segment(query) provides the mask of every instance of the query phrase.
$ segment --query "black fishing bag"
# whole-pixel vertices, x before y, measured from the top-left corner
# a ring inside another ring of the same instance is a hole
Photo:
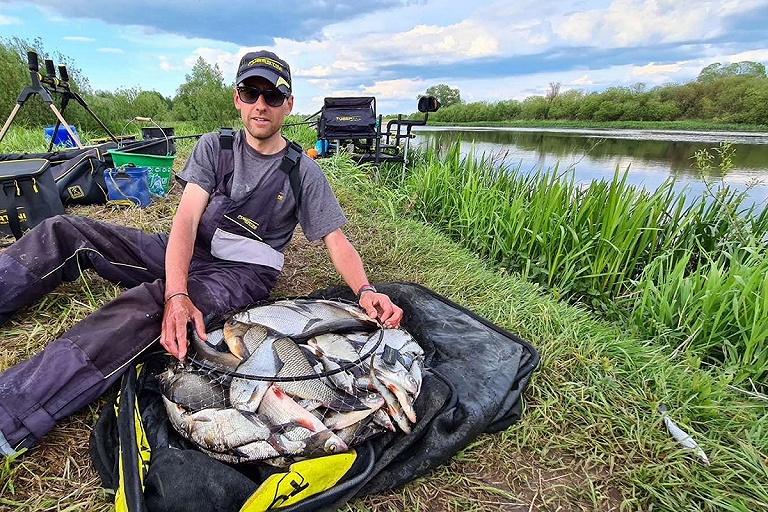
[[[239,511],[248,512],[278,509],[287,512],[312,511],[335,511],[351,499],[399,487],[437,467],[482,434],[503,431],[520,419],[522,412],[522,394],[540,357],[532,345],[420,285],[409,283],[388,283],[375,285],[406,312],[401,326],[424,348],[426,360],[421,392],[414,404],[418,420],[411,434],[388,432],[345,453],[301,461],[284,470],[259,464],[227,465],[196,450],[170,427],[154,375],[163,370],[170,356],[157,354],[129,370],[123,378],[119,397],[103,409],[90,438],[91,457],[105,488],[116,489],[116,511]],[[355,300],[348,287],[334,287],[311,294],[317,298]]]
[[[61,152],[51,158],[51,162],[54,178],[62,200],[65,206],[74,205],[106,204],[108,197],[104,171],[112,165],[111,157],[106,151],[117,147],[116,143],[108,143],[82,150]]]
[[[35,159],[13,160],[0,161],[0,233],[7,236],[12,236],[18,239],[28,230],[32,228],[47,218],[65,212],[50,167],[49,160],[36,158]]]
[[[107,200],[107,191],[104,174],[105,169],[113,166],[108,150],[117,148],[117,143],[109,142],[95,146],[91,146],[81,149],[75,149],[43,153],[0,154],[0,162],[7,161],[31,159],[35,160],[42,159],[47,160],[62,203],[65,207],[72,205],[106,204]]]

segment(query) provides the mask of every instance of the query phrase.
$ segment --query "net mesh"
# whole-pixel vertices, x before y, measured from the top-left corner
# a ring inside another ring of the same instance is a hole
[[[205,341],[192,334],[189,361],[176,363],[158,377],[171,423],[186,438],[217,459],[234,463],[264,461],[281,467],[304,458],[338,453],[388,431],[410,432],[417,419],[412,405],[419,394],[424,366],[424,352],[412,336],[402,329],[383,329],[369,318],[357,305],[340,301],[301,299],[286,299],[236,313],[208,332]]]

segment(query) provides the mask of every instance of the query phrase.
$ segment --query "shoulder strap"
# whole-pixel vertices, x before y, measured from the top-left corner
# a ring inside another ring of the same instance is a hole
[[[234,131],[232,128],[222,127],[219,130],[219,134],[221,146],[221,149],[232,150],[233,146],[232,140],[233,142]]]
[[[221,184],[225,189],[231,180],[234,170],[234,161],[233,142],[234,130],[231,128],[221,127],[219,130],[220,149],[218,157],[218,174],[223,176],[221,183],[217,182],[216,186],[217,190]]]
[[[288,141],[287,151],[280,164],[280,170],[287,174],[289,178],[296,202],[296,209],[298,210],[301,199],[301,185],[299,171],[301,158],[303,151],[302,147],[294,141]],[[221,150],[218,157],[218,162],[219,170],[224,171],[224,184],[228,183],[234,170],[233,137],[234,133],[233,129],[221,127],[219,131],[220,146]]]
[[[299,173],[300,162],[303,151],[301,146],[295,142],[289,140],[287,150],[280,165],[280,169],[288,175],[295,198],[297,212],[299,208],[301,199],[301,185]]]

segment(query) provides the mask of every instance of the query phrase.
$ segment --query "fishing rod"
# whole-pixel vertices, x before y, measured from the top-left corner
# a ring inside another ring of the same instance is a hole
[[[294,126],[307,125],[316,124],[318,120],[311,121],[311,119],[317,116],[322,113],[322,109],[310,115],[302,121],[293,123],[284,124],[285,127],[290,127]]]
[[[133,152],[156,145],[160,143],[166,143],[172,140],[178,140],[194,138],[200,138],[205,134],[194,134],[192,135],[177,136],[173,136],[162,138],[156,138],[149,140],[145,140],[137,141],[131,145],[127,145],[120,148],[123,150],[128,150],[128,152]]]

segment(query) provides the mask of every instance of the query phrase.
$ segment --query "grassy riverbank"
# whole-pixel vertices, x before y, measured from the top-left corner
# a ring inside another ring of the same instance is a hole
[[[632,129],[655,130],[704,131],[747,132],[768,132],[768,125],[753,125],[733,123],[714,123],[710,121],[608,121],[604,122],[580,121],[537,120],[513,121],[497,121],[457,123],[443,123],[430,120],[428,125],[435,126],[477,126],[500,127],[537,128],[572,128],[595,129]]]
[[[572,171],[555,169],[528,174],[516,169],[498,169],[492,161],[460,156],[458,143],[444,157],[431,152],[414,164],[405,179],[398,171],[384,178],[392,192],[393,207],[428,222],[478,255],[543,286],[557,297],[581,304],[635,328],[645,336],[662,337],[688,355],[726,368],[735,385],[765,384],[768,373],[768,284],[764,278],[768,263],[765,246],[768,237],[768,211],[744,204],[745,194],[712,185],[703,197],[686,197],[685,192],[676,192],[672,181],[667,181],[652,193],[626,183],[626,174],[617,170],[612,180],[579,185]],[[730,159],[728,145],[718,148],[726,162]]]
[[[420,283],[532,342],[543,357],[525,395],[526,408],[521,422],[502,433],[482,436],[440,468],[401,489],[350,503],[344,510],[381,512],[395,510],[475,511],[522,510],[763,510],[768,508],[768,431],[768,400],[729,388],[729,377],[651,339],[640,337],[622,324],[605,321],[584,308],[556,300],[549,291],[460,246],[438,230],[417,220],[422,209],[415,202],[403,203],[392,187],[370,179],[374,172],[340,158],[320,161],[351,220],[345,231],[363,255],[372,281],[412,281]],[[87,455],[87,438],[99,406],[94,406],[59,424],[40,446],[14,460],[0,463],[0,508],[11,510],[110,510],[110,498],[101,491]],[[36,352],[46,341],[119,293],[115,286],[90,276],[68,285],[20,313],[0,329],[0,368],[4,368]],[[286,268],[275,289],[274,296],[301,295],[339,281],[320,243],[308,244],[299,233],[287,252]],[[167,231],[180,192],[175,187],[168,196],[144,210],[98,206],[74,208],[71,212],[158,231]],[[712,463],[706,466],[668,436],[656,407],[666,403],[674,420],[697,439]],[[189,147],[183,146],[175,166],[177,170]],[[403,204],[412,204],[404,214]]]

